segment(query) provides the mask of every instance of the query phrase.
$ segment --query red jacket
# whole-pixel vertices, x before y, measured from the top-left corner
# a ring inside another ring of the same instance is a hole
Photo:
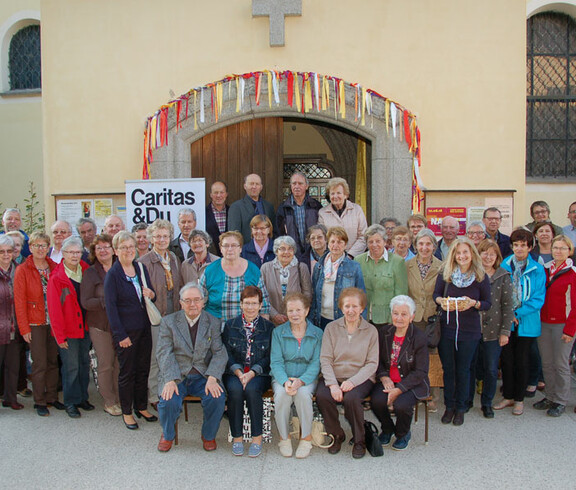
[[[573,266],[561,270],[554,277],[552,282],[550,282],[550,269],[546,267],[546,292],[545,303],[541,310],[541,321],[545,323],[557,324],[561,324],[565,323],[563,333],[572,337],[576,335],[576,271]]]
[[[47,321],[44,301],[44,297],[40,275],[34,264],[33,257],[30,256],[16,269],[14,281],[14,295],[15,311],[20,332],[23,336],[31,332],[30,325],[45,325]],[[46,259],[51,272],[59,265],[47,257]]]
[[[66,274],[63,261],[61,262],[50,275],[47,294],[48,310],[53,334],[58,344],[61,344],[68,339],[83,338],[88,328],[84,321],[82,312],[76,291],[71,281]],[[81,261],[80,264],[84,273],[88,265]]]

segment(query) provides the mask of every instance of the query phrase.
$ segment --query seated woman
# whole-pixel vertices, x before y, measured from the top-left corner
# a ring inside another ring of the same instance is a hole
[[[306,319],[310,305],[309,296],[296,292],[287,294],[285,300],[285,308],[289,321],[275,328],[272,336],[272,345],[270,363],[273,380],[272,385],[274,390],[275,418],[280,437],[279,448],[282,456],[291,458],[293,450],[289,432],[289,420],[293,402],[300,421],[301,431],[300,441],[296,451],[296,458],[302,459],[309,455],[312,445],[311,431],[313,416],[313,408],[312,397],[315,391],[320,368],[320,353],[323,332]]]
[[[284,298],[288,293],[299,292],[310,298],[312,295],[311,277],[307,267],[304,263],[299,263],[295,255],[297,246],[295,240],[289,236],[281,236],[274,241],[274,252],[276,256],[273,261],[263,264],[261,271],[262,279],[268,292],[270,299],[270,318],[276,326],[284,323],[288,320],[285,309],[284,302]]]
[[[266,215],[255,215],[250,222],[252,239],[243,246],[241,256],[255,264],[259,269],[265,263],[274,259],[273,242],[273,228],[272,223]]]
[[[400,295],[393,298],[390,303],[393,325],[385,326],[379,339],[379,364],[376,377],[379,381],[374,387],[371,394],[371,404],[373,412],[381,423],[382,431],[379,437],[382,445],[388,446],[394,433],[396,439],[392,445],[393,449],[400,450],[406,449],[411,437],[410,429],[414,407],[419,400],[428,397],[430,390],[428,376],[429,359],[426,335],[412,324],[416,309],[414,301],[408,296]],[[395,425],[389,413],[392,406],[396,417]]]
[[[222,335],[222,340],[228,354],[227,369],[223,376],[223,382],[228,396],[227,401],[230,430],[233,438],[232,453],[236,456],[244,455],[243,435],[244,400],[250,414],[252,443],[249,448],[248,457],[256,457],[260,455],[262,448],[263,414],[263,404],[262,395],[270,388],[271,380],[269,375],[271,338],[274,325],[259,315],[263,305],[263,295],[261,290],[254,286],[246,286],[240,295],[240,306],[242,314],[226,322]]]
[[[340,424],[337,403],[344,404],[344,414],[351,426],[354,440],[352,455],[355,459],[362,458],[366,453],[364,422],[364,408],[362,403],[372,390],[378,365],[378,334],[376,328],[360,317],[367,304],[367,298],[365,292],[357,288],[346,288],[340,293],[339,306],[344,313],[343,317],[328,324],[323,337],[320,360],[323,378],[318,381],[316,399],[320,410],[324,418],[326,431],[334,437],[334,444],[327,450],[331,454],[338,454],[345,439],[345,434]]]
[[[327,324],[341,317],[343,312],[338,308],[339,303],[338,299],[342,290],[351,287],[355,287],[365,291],[365,285],[360,265],[346,255],[345,249],[349,237],[343,227],[333,227],[328,230],[327,236],[329,253],[325,254],[315,266],[312,280],[313,290],[313,298],[310,316],[311,322],[324,330]]]
[[[211,246],[212,240],[209,234],[202,230],[193,230],[190,234],[189,239],[189,243],[192,255],[181,264],[182,285],[192,282],[198,282],[198,281],[207,265],[219,259],[219,257],[208,252],[208,248]]]

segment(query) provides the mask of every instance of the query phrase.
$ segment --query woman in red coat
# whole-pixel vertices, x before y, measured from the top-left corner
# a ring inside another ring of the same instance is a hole
[[[541,310],[541,322],[542,330],[541,335],[538,339],[538,345],[542,360],[543,373],[546,381],[545,398],[532,406],[539,410],[547,410],[547,415],[557,417],[564,413],[566,405],[570,397],[570,388],[571,380],[569,359],[576,332],[576,309],[571,306],[576,304],[576,270],[570,257],[574,251],[574,246],[571,240],[562,234],[552,240],[552,254],[553,260],[545,264],[546,278],[546,292],[545,303]]]

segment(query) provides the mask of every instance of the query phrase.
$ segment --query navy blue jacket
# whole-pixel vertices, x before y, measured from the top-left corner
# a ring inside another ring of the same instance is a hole
[[[279,207],[276,214],[278,233],[280,235],[290,235],[295,241],[297,246],[296,255],[300,260],[306,248],[306,244],[301,241],[296,222],[294,206],[292,203],[293,198],[291,194]],[[303,204],[305,208],[305,226],[306,230],[318,222],[318,213],[322,206],[320,202],[307,194]]]
[[[270,238],[268,244],[268,248],[264,256],[264,260],[261,260],[260,256],[256,250],[254,240],[251,240],[244,245],[241,253],[241,257],[253,263],[260,269],[263,264],[267,262],[272,261],[275,257],[273,249],[273,243],[274,239]]]

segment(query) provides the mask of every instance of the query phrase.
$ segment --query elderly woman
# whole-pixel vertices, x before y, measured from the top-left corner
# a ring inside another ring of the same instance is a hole
[[[104,280],[104,293],[106,310],[119,364],[118,390],[124,425],[131,430],[138,429],[138,425],[134,419],[133,412],[149,421],[154,421],[158,419],[147,411],[148,382],[152,347],[151,327],[145,304],[145,298],[155,299],[155,292],[150,288],[151,282],[146,266],[135,262],[136,250],[136,242],[132,234],[120,230],[113,238],[113,247],[118,260],[113,263]]]
[[[364,252],[366,248],[364,236],[367,226],[367,222],[364,212],[360,206],[349,201],[350,191],[349,186],[346,180],[342,178],[333,178],[328,181],[326,191],[329,197],[330,203],[319,211],[318,219],[318,223],[323,225],[327,228],[336,227],[340,227],[344,228],[349,239],[346,246],[346,251],[353,257]]]
[[[524,399],[528,382],[530,351],[535,338],[539,337],[541,333],[540,310],[544,303],[546,288],[546,276],[543,266],[533,259],[530,253],[534,243],[533,234],[525,229],[520,228],[513,231],[510,238],[514,254],[503,260],[502,267],[511,274],[513,291],[512,304],[514,311],[514,318],[508,343],[502,348],[501,359],[503,400],[493,407],[496,411],[512,406],[514,415],[522,415],[524,410]]]
[[[426,335],[412,324],[416,309],[414,301],[409,296],[401,295],[393,298],[390,303],[392,314],[392,325],[386,326],[379,337],[379,363],[376,375],[377,382],[372,389],[371,398],[372,409],[381,424],[382,431],[379,437],[382,446],[388,446],[394,433],[395,440],[391,447],[396,450],[405,450],[411,438],[410,429],[414,407],[418,401],[429,396],[429,383],[428,376],[429,360]],[[390,412],[392,407],[396,417],[396,423],[393,422]]]
[[[259,268],[265,263],[274,259],[273,242],[272,243],[273,231],[272,221],[265,215],[255,215],[250,222],[252,236],[252,240],[243,246],[241,256],[253,263]]]
[[[492,240],[483,240],[478,244],[477,249],[480,255],[485,273],[489,277],[491,289],[491,308],[481,313],[482,335],[478,348],[478,362],[473,362],[471,371],[469,407],[473,404],[476,366],[480,364],[482,376],[481,409],[485,418],[493,418],[494,414],[492,404],[496,389],[498,374],[498,367],[502,345],[506,345],[510,336],[510,331],[514,318],[514,313],[512,307],[512,284],[509,272],[500,267],[502,256],[498,244]]]
[[[20,353],[22,345],[16,334],[17,326],[14,311],[14,280],[15,270],[17,266],[13,259],[14,249],[14,241],[10,236],[0,235],[0,365],[4,370],[4,393],[2,406],[18,410],[25,407],[17,401],[17,390],[20,362]]]
[[[352,454],[355,459],[362,458],[365,454],[364,408],[362,403],[372,390],[378,365],[378,334],[376,329],[360,316],[367,304],[366,294],[358,288],[346,288],[340,293],[339,306],[344,313],[343,317],[328,324],[323,336],[320,359],[323,378],[319,379],[316,397],[319,408],[324,418],[326,431],[334,437],[334,443],[327,451],[332,454],[338,454],[345,439],[345,434],[340,424],[337,403],[343,403],[345,416],[352,428],[354,443]]]
[[[203,289],[207,300],[205,310],[209,313],[225,322],[236,317],[241,314],[240,303],[240,296],[245,287],[250,285],[259,287],[263,294],[263,305],[261,313],[265,315],[269,315],[270,307],[269,298],[258,267],[240,256],[243,240],[241,233],[234,231],[230,231],[220,234],[220,248],[223,254],[222,258],[213,262],[206,267],[199,283]]]
[[[409,229],[403,226],[397,226],[394,230],[392,234],[392,242],[393,248],[391,252],[406,261],[412,259],[415,255],[410,249],[412,240]]]
[[[552,242],[552,252],[553,260],[545,265],[546,279],[546,294],[545,301],[540,313],[542,324],[542,332],[538,342],[546,386],[544,392],[545,398],[532,406],[539,410],[547,410],[547,416],[557,417],[562,415],[570,398],[570,390],[571,380],[569,360],[576,333],[576,303],[576,274],[571,257],[574,252],[574,246],[571,240],[563,235],[559,235]]]
[[[112,265],[115,258],[112,245],[112,238],[106,234],[96,236],[90,247],[90,260],[93,265],[86,270],[80,289],[80,301],[86,312],[86,323],[89,329],[90,336],[97,358],[98,389],[104,401],[104,411],[113,416],[120,416],[122,412],[119,402],[118,387],[118,381],[119,367],[105,306],[104,287],[105,278]]]
[[[67,414],[72,418],[77,418],[81,416],[78,408],[88,411],[95,408],[88,400],[88,391],[90,363],[89,359],[90,339],[85,321],[85,312],[80,303],[80,288],[84,272],[89,266],[81,260],[83,245],[81,239],[74,237],[70,237],[63,241],[61,250],[63,255],[63,260],[50,274],[47,291],[48,311],[53,334],[59,347],[59,352],[62,363],[62,380],[64,403]]]
[[[479,243],[486,238],[486,229],[485,224],[481,221],[472,221],[468,226],[466,233],[467,237],[473,242],[476,247],[478,247]]]
[[[174,253],[168,249],[174,233],[174,227],[168,220],[157,219],[146,229],[152,248],[150,252],[137,260],[146,267],[150,277],[149,287],[154,290],[156,297],[155,304],[162,317],[180,310],[179,293],[181,283],[180,262]],[[156,349],[159,326],[154,324],[151,328],[152,334],[152,353],[148,383],[148,401],[156,410],[158,401],[158,366],[156,358]]]
[[[434,300],[444,310],[441,319],[441,337],[438,348],[443,370],[445,412],[441,420],[443,424],[453,423],[456,427],[464,424],[464,415],[468,408],[470,370],[482,332],[479,311],[485,311],[491,308],[490,283],[483,268],[481,259],[473,243],[468,238],[459,238],[454,241],[450,248],[442,274],[438,276],[433,296]]]
[[[244,401],[250,414],[252,440],[248,452],[248,457],[258,457],[262,451],[263,403],[262,396],[270,387],[270,356],[271,338],[274,325],[259,315],[263,302],[262,291],[254,286],[246,286],[240,295],[240,306],[242,314],[226,322],[222,335],[222,341],[228,353],[227,369],[222,377],[227,394],[228,415],[231,434],[233,438],[232,453],[236,456],[244,455],[243,436]]]
[[[272,345],[270,361],[272,384],[274,391],[275,418],[280,437],[279,448],[282,456],[291,458],[293,451],[289,430],[289,420],[293,402],[300,421],[301,433],[300,440],[296,452],[296,458],[302,459],[308,457],[312,446],[311,432],[313,417],[313,405],[312,400],[320,370],[320,353],[323,331],[307,320],[310,304],[309,296],[297,292],[286,294],[285,305],[288,321],[274,329],[272,336]]]
[[[148,239],[147,233],[148,223],[138,223],[132,227],[132,232],[136,240],[137,248],[137,257],[141,257],[147,254],[150,250],[150,242]]]
[[[327,324],[341,317],[343,314],[339,307],[339,296],[344,288],[355,287],[365,291],[365,285],[360,264],[348,258],[345,252],[349,237],[343,227],[333,227],[328,230],[327,236],[329,253],[325,254],[315,266],[312,280],[313,290],[313,298],[310,316],[311,322],[324,330]]]
[[[23,234],[18,231],[9,231],[5,235],[11,237],[14,243],[14,248],[13,259],[16,264],[20,264],[24,261],[25,257],[22,255],[22,251],[25,239]]]
[[[202,230],[193,230],[190,234],[189,239],[189,243],[192,255],[181,264],[181,285],[193,282],[197,283],[207,265],[219,259],[219,257],[208,252],[208,248],[211,246],[212,240],[209,234]]]
[[[307,267],[304,263],[299,263],[295,255],[297,246],[295,240],[289,236],[281,236],[274,241],[274,252],[276,256],[273,261],[263,264],[261,271],[262,279],[268,292],[270,299],[270,318],[276,326],[284,323],[288,320],[285,309],[284,302],[284,298],[288,293],[297,292],[302,293],[310,298],[312,295],[311,277]]]
[[[367,313],[368,319],[373,325],[379,326],[391,323],[390,308],[390,301],[394,296],[406,294],[408,290],[406,266],[404,260],[397,255],[389,253],[386,249],[386,230],[380,225],[371,225],[366,231],[365,238],[369,251],[354,258],[360,265],[364,280],[368,301]]]
[[[394,231],[397,227],[401,225],[400,221],[393,217],[385,217],[380,220],[379,224],[385,228],[387,238],[386,242],[386,246],[387,250],[391,250],[394,248],[392,240],[392,236]]]
[[[32,362],[31,377],[34,402],[34,406],[39,416],[50,416],[48,406],[51,405],[60,410],[64,409],[64,405],[58,401],[58,347],[51,333],[46,298],[48,282],[51,272],[56,268],[57,264],[47,257],[50,240],[49,236],[41,232],[35,232],[30,235],[29,242],[31,254],[22,265],[16,269],[14,281],[14,306],[20,332],[25,342],[29,343]]]
[[[316,224],[308,228],[308,230],[306,238],[307,246],[303,255],[300,260],[308,266],[311,275],[312,275],[315,265],[325,253],[327,249],[327,238],[326,240],[327,231],[326,227],[320,224]]]

